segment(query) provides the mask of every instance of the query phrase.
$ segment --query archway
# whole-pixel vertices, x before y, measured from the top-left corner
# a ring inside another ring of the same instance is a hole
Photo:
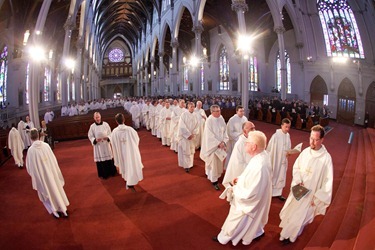
[[[356,92],[354,87],[352,83],[349,79],[345,78],[341,83],[338,90],[338,101],[337,108],[338,106],[337,115],[337,121],[340,123],[348,124],[349,125],[353,125],[355,121],[356,99]]]
[[[328,92],[327,86],[324,80],[321,76],[317,75],[313,80],[310,87],[310,101],[316,105],[320,107],[323,107],[324,101],[325,96],[327,96]]]
[[[367,112],[370,114],[369,118],[368,127],[375,128],[375,118],[374,114],[375,106],[375,82],[372,82],[369,86],[366,93],[365,108],[365,112]]]

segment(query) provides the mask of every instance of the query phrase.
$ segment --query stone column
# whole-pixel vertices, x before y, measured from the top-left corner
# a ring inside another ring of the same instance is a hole
[[[164,68],[165,68],[164,65],[163,59],[164,53],[165,52],[161,51],[159,53],[159,80],[158,89],[158,93],[163,96],[165,95],[165,85]]]
[[[151,69],[150,73],[151,77],[151,96],[155,96],[155,83],[154,70],[155,72],[154,64],[155,60],[154,57],[151,57],[150,61],[151,65]]]
[[[283,33],[285,32],[285,28],[282,26],[278,26],[277,28],[276,26],[274,30],[277,34],[278,38],[279,50],[280,56],[281,84],[281,89],[280,91],[281,95],[281,99],[284,100],[286,99],[287,87],[287,74],[285,58],[285,49]]]
[[[245,111],[245,115],[248,116],[249,110],[248,106],[249,98],[249,68],[249,63],[248,59],[244,58],[245,54],[241,54],[241,68],[242,78],[238,79],[241,83],[241,99],[242,107],[243,105]],[[247,35],[246,30],[246,26],[244,13],[248,10],[248,6],[245,1],[246,0],[232,0],[232,5],[231,5],[233,12],[234,10],[237,14],[238,21],[239,25],[239,31],[241,35]]]
[[[177,96],[177,91],[178,73],[177,68],[178,64],[177,59],[177,52],[179,44],[177,39],[173,39],[175,40],[171,43],[172,51],[172,63],[171,76],[170,81],[171,79],[171,93],[175,96]]]
[[[88,71],[88,64],[89,54],[87,50],[85,50],[84,55],[83,73],[83,98],[86,103],[89,99],[88,98],[88,91],[89,93],[88,86],[88,78],[89,80]]]
[[[77,45],[77,53],[75,67],[74,75],[75,89],[75,94],[74,98],[77,103],[79,103],[81,99],[81,85],[83,81],[81,75],[82,75],[81,71],[82,71],[81,67],[82,61],[82,52],[84,43],[83,42],[82,38],[77,42],[76,47]]]
[[[201,94],[201,88],[200,71],[202,60],[202,50],[201,39],[201,35],[203,31],[204,30],[201,22],[198,22],[193,28],[192,30],[195,34],[195,49],[194,53],[196,57],[198,60],[198,65],[196,65],[193,69],[193,75],[194,73],[193,82],[193,94],[195,94],[198,96],[202,95]]]
[[[145,77],[145,92],[143,94],[144,96],[148,96],[149,94],[149,78],[148,63],[146,63],[144,67]]]
[[[65,68],[65,64],[64,60],[69,56],[70,46],[72,31],[75,26],[73,18],[69,16],[65,24],[64,23],[65,34],[63,52],[62,58],[60,64],[61,62],[62,67],[61,84],[61,93],[62,105],[65,106],[68,104],[68,94],[69,96],[68,89],[68,85],[66,85],[71,83],[69,82],[68,84],[67,80],[70,74],[70,69]]]

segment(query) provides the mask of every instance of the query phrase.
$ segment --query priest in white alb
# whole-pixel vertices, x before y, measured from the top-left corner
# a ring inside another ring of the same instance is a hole
[[[178,151],[178,145],[177,130],[180,117],[182,113],[187,111],[186,108],[185,100],[184,99],[180,99],[177,106],[172,109],[171,121],[170,126],[170,132],[171,144],[170,149],[173,150],[177,153]]]
[[[194,138],[199,130],[199,124],[197,120],[195,113],[194,115],[194,110],[195,106],[193,102],[189,102],[187,112],[183,112],[180,117],[177,130],[178,150],[178,165],[186,170],[184,171],[188,173],[193,166],[193,164],[195,149],[195,145]]]
[[[63,187],[65,183],[56,158],[48,144],[39,140],[39,132],[36,128],[30,130],[30,137],[32,141],[32,144],[28,150],[26,160],[26,168],[32,179],[32,188],[37,191],[40,201],[43,203],[49,214],[53,214],[54,218],[58,218],[62,215],[66,217],[68,216],[67,209],[69,202]]]
[[[244,108],[240,105],[236,107],[236,114],[231,117],[228,121],[226,130],[227,130],[228,137],[229,139],[227,144],[226,147],[227,156],[224,167],[226,169],[229,162],[232,151],[235,144],[242,133],[242,125],[248,120],[246,116],[244,116]]]
[[[170,107],[170,103],[167,101],[165,104],[164,108],[161,110],[160,115],[160,129],[162,145],[164,146],[168,146],[168,148],[171,144],[171,140],[170,135],[171,137],[170,129],[171,117],[172,111]]]
[[[280,241],[294,242],[302,232],[305,226],[313,221],[315,216],[320,215],[324,215],[328,206],[330,205],[332,197],[333,179],[333,165],[331,156],[323,144],[325,132],[323,127],[317,124],[311,128],[310,139],[310,146],[302,151],[296,160],[293,166],[293,178],[290,186],[301,185],[310,190],[308,194],[298,200],[294,196],[291,191],[280,213],[281,224],[279,225],[282,229],[280,235]]]
[[[139,137],[137,132],[131,127],[124,124],[125,120],[125,119],[122,113],[116,114],[115,119],[118,125],[111,133],[111,141],[114,159],[114,163],[122,177],[126,182],[126,187],[132,189],[132,191],[136,191],[135,190],[134,186],[138,184],[139,181],[143,180],[143,166],[139,149]]]
[[[249,245],[253,240],[258,240],[265,235],[264,228],[268,221],[268,216],[270,208],[272,195],[271,176],[271,165],[268,153],[265,150],[267,138],[261,131],[252,131],[248,136],[246,143],[246,151],[252,157],[248,165],[240,176],[232,182],[233,187],[226,188],[220,198],[227,199],[230,203],[230,208],[229,213],[223,225],[219,234],[212,239],[222,244],[227,244],[230,240],[235,247],[242,239],[242,245]]]
[[[9,148],[14,159],[15,163],[19,168],[23,168],[24,163],[23,158],[24,143],[23,142],[20,134],[18,130],[14,127],[13,126],[9,133],[8,138],[8,148]]]
[[[207,119],[205,124],[204,133],[202,139],[201,149],[200,153],[200,157],[205,163],[205,172],[208,178],[216,190],[221,190],[218,184],[218,180],[221,176],[224,170],[223,166],[225,158],[226,143],[228,142],[228,137],[226,131],[226,126],[224,118],[221,115],[220,107],[217,105],[212,105],[210,108],[211,115]]]
[[[268,144],[267,148],[267,152],[269,153],[271,160],[273,174],[272,179],[273,194],[271,196],[276,197],[282,201],[286,200],[282,194],[283,189],[286,183],[286,176],[288,164],[288,155],[287,150],[291,150],[291,141],[290,137],[289,132],[291,126],[291,122],[288,118],[284,118],[281,123],[281,128],[276,130],[276,131],[272,136]]]
[[[241,175],[241,174],[248,165],[249,161],[250,161],[251,157],[246,151],[245,146],[248,135],[250,132],[255,130],[255,125],[251,122],[247,120],[242,127],[243,133],[235,144],[223,179],[222,183],[224,187],[230,187],[234,179]]]
[[[199,149],[201,146],[201,142],[203,134],[205,123],[207,116],[204,109],[202,107],[202,103],[201,101],[197,101],[195,110],[194,111],[195,114],[197,118],[199,125],[199,131],[195,137],[194,140],[196,149]]]

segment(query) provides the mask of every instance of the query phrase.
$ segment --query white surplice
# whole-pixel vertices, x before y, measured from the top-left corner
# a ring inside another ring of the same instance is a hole
[[[291,187],[300,183],[310,190],[311,190],[308,194],[298,201],[293,196],[291,191],[280,213],[280,217],[281,221],[280,226],[282,230],[280,234],[282,238],[289,238],[292,242],[301,234],[305,225],[311,223],[316,215],[324,215],[328,206],[330,205],[332,197],[333,177],[333,165],[331,156],[323,145],[319,150],[314,150],[309,147],[302,151],[298,158],[296,160],[293,167],[293,177]],[[315,205],[311,205],[312,201]]]
[[[8,139],[8,146],[14,159],[15,163],[17,166],[22,167],[24,163],[23,158],[24,143],[19,132],[16,128],[13,127],[9,132]]]
[[[212,182],[216,182],[223,172],[223,161],[221,161],[215,153],[218,147],[221,142],[228,143],[228,136],[226,132],[226,124],[224,119],[221,115],[217,118],[211,115],[207,118],[205,125],[204,132],[202,139],[201,149],[200,153],[200,157],[205,163],[205,171],[208,179]]]
[[[178,151],[178,166],[185,168],[192,168],[193,164],[195,149],[195,143],[193,139],[189,140],[187,139],[192,135],[196,135],[199,130],[199,124],[195,115],[194,112],[191,113],[188,111],[181,114],[177,129]]]
[[[270,155],[272,167],[272,178],[273,196],[282,196],[282,191],[285,186],[286,182],[286,171],[287,173],[288,160],[286,156],[286,150],[291,150],[291,141],[289,133],[283,133],[281,129],[277,129],[275,133],[272,136],[267,146],[267,151]]]
[[[162,143],[162,145],[165,145],[170,146],[171,142],[170,144],[171,139],[170,136],[171,136],[170,129],[171,117],[172,111],[170,107],[168,108],[165,107],[161,110],[160,115],[160,128]]]
[[[194,112],[197,117],[197,118],[199,125],[199,131],[195,137],[194,140],[196,149],[197,147],[198,149],[201,145],[201,142],[203,134],[205,123],[207,116],[205,112],[206,111],[201,108],[199,109],[197,108],[195,108]]]
[[[56,158],[48,144],[38,140],[33,142],[27,153],[26,162],[26,168],[32,179],[32,186],[34,190],[37,190],[40,201],[44,204],[49,214],[59,212],[66,213],[69,202],[63,187],[65,183]]]
[[[94,154],[94,161],[96,162],[100,162],[110,160],[113,158],[112,151],[110,147],[110,142],[106,141],[108,140],[103,140],[94,144],[94,143],[97,139],[101,139],[106,137],[110,137],[111,132],[111,128],[107,122],[103,122],[100,124],[93,123],[90,127],[89,131],[88,132],[88,137],[90,141],[93,146]]]
[[[119,168],[120,173],[126,182],[127,186],[132,186],[138,184],[139,181],[143,180],[143,166],[139,149],[139,137],[136,131],[132,127],[121,124],[112,131],[111,138],[111,142],[113,151],[114,161],[115,166]]]
[[[249,245],[253,239],[264,233],[264,228],[268,220],[268,216],[270,208],[272,195],[271,176],[271,165],[268,153],[263,151],[252,158],[248,165],[240,176],[238,177],[237,184],[226,189],[220,198],[229,198],[231,206],[227,217],[217,238],[221,244],[227,244],[230,240],[235,247],[242,238],[242,243],[245,245]]]
[[[242,134],[239,138],[237,142],[235,144],[229,161],[227,167],[223,180],[222,184],[226,187],[229,187],[231,182],[236,178],[241,175],[244,170],[248,164],[251,158],[251,156],[246,152],[245,147],[246,140],[247,138]]]
[[[239,137],[243,132],[242,125],[249,120],[244,116],[240,117],[236,114],[235,113],[228,121],[226,129],[228,136],[228,140],[226,152],[227,152],[227,156],[224,168],[226,169],[229,162],[230,158],[233,148]]]

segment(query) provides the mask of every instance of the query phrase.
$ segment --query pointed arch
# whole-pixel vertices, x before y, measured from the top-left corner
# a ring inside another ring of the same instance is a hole
[[[337,116],[337,121],[341,123],[346,123],[344,124],[352,125],[355,123],[356,101],[356,91],[353,84],[348,78],[344,78],[340,84],[338,90]]]
[[[317,75],[312,81],[310,87],[310,101],[315,104],[313,105],[318,105],[319,107],[323,107],[324,102],[325,98],[328,94],[328,90],[327,85],[323,78],[319,75]]]

